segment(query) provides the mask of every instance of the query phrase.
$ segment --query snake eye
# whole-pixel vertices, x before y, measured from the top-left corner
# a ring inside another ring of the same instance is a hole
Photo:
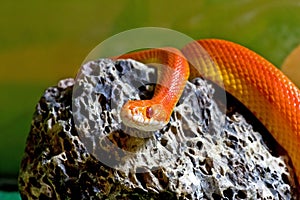
[[[146,114],[147,118],[152,118],[152,117],[154,113],[153,109],[151,108],[153,107],[147,107],[146,110]]]

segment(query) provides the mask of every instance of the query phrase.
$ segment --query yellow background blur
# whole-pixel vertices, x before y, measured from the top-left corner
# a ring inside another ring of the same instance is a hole
[[[213,37],[226,39],[240,43],[258,52],[279,67],[284,59],[296,45],[300,43],[300,0],[291,1],[273,0],[201,0],[197,1],[181,0],[164,1],[158,0],[139,0],[101,1],[91,0],[86,2],[77,0],[57,1],[1,1],[0,3],[0,118],[0,177],[17,176],[20,161],[24,150],[26,139],[30,129],[31,118],[36,104],[46,88],[56,84],[58,80],[67,77],[74,77],[86,55],[100,42],[113,35],[128,29],[147,26],[163,27],[176,30],[196,39]]]

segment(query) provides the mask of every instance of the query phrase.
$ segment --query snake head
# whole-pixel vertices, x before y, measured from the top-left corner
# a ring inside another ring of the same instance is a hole
[[[129,101],[123,105],[120,115],[122,120],[125,125],[131,127],[136,128],[140,130],[147,131],[154,131],[158,130],[162,128],[166,125],[168,121],[166,113],[163,106],[160,104],[154,104],[149,100],[137,100],[133,101]]]

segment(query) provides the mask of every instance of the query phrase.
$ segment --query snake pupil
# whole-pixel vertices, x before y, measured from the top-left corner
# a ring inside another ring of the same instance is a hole
[[[152,107],[147,107],[146,110],[146,114],[147,118],[151,118],[153,115],[153,111]]]

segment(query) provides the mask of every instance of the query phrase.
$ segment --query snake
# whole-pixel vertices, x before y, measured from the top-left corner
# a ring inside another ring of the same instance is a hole
[[[173,110],[181,96],[187,81],[197,77],[202,77],[216,83],[247,107],[254,115],[266,128],[280,145],[285,149],[291,160],[298,181],[300,184],[300,92],[298,87],[294,84],[276,67],[269,61],[248,48],[236,43],[230,41],[219,39],[203,39],[186,44],[181,50],[171,47],[155,48],[132,52],[118,56],[118,58],[127,59],[132,59],[147,64],[158,63],[157,70],[157,82],[152,99],[144,100],[129,100],[121,107],[120,116],[123,122],[126,126],[133,127],[143,131],[155,131],[164,127],[169,121]]]

